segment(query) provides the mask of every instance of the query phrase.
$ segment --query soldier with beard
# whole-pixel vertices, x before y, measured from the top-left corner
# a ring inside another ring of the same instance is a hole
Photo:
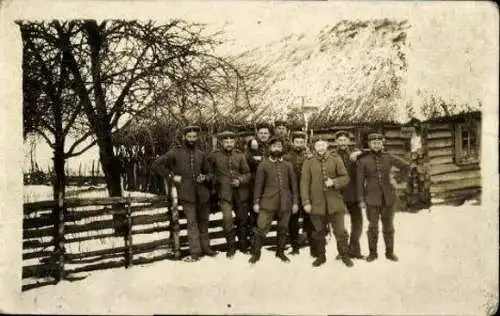
[[[349,177],[342,161],[340,157],[327,151],[328,145],[326,141],[320,139],[314,143],[315,152],[314,156],[304,162],[301,175],[300,191],[304,210],[306,213],[310,213],[310,219],[314,229],[312,235],[315,248],[317,252],[317,257],[312,266],[319,266],[326,262],[325,248],[326,242],[325,230],[328,223],[332,224],[335,238],[337,242],[337,248],[345,265],[349,267],[354,266],[348,252],[348,234],[345,228],[344,217],[346,210],[341,190],[349,181]]]
[[[223,226],[228,248],[226,255],[229,259],[234,256],[236,251],[233,220],[232,213],[234,209],[236,215],[239,249],[244,253],[248,251],[248,211],[247,207],[248,195],[248,183],[251,176],[249,167],[244,154],[235,148],[235,133],[228,131],[224,131],[218,135],[218,139],[221,143],[223,149],[217,149],[209,155],[209,160],[216,189],[219,195],[220,207],[223,214]]]
[[[348,148],[350,141],[348,132],[344,131],[340,131],[335,134],[335,139],[337,147],[336,152],[341,157],[345,167],[346,167],[350,180],[348,184],[342,190],[345,204],[350,215],[351,228],[349,242],[349,253],[351,258],[364,259],[363,255],[361,253],[360,242],[359,242],[363,226],[363,216],[357,200],[356,189],[356,160],[362,152],[361,150]]]
[[[292,137],[291,137],[293,148],[286,154],[282,157],[287,161],[291,162],[294,168],[298,184],[300,182],[302,167],[304,162],[310,155],[306,146],[306,132],[297,131],[292,133]],[[303,228],[305,233],[306,231],[309,241],[309,245],[313,245],[311,237],[312,227],[310,222],[309,215],[304,212],[301,207],[298,212],[291,215],[289,226],[290,243],[292,247],[292,251],[290,254],[294,255],[299,254],[299,231],[300,227],[298,218],[303,217]],[[311,247],[311,256],[315,254],[314,247]],[[301,204],[299,200],[299,207]]]
[[[383,151],[384,147],[384,135],[377,133],[372,133],[368,135],[368,143],[370,151],[359,158],[357,166],[357,193],[360,209],[366,209],[367,218],[369,222],[369,226],[367,231],[369,250],[368,262],[372,262],[378,258],[378,252],[377,248],[379,228],[378,227],[379,217],[381,221],[384,239],[386,248],[385,254],[386,258],[392,261],[398,261],[398,257],[394,253],[394,203],[396,199],[395,189],[390,180],[390,170],[394,166],[401,170],[404,174],[408,174],[412,166],[403,160]]]
[[[164,177],[168,177],[172,174],[174,183],[179,189],[179,201],[183,208],[187,221],[189,248],[192,261],[196,261],[204,254],[210,256],[215,256],[216,252],[211,249],[210,245],[208,232],[209,220],[209,191],[208,186],[210,169],[207,158],[204,152],[196,148],[200,129],[198,126],[189,126],[184,128],[183,146],[173,148],[164,155],[160,156],[152,165],[152,170]]]
[[[283,159],[282,154],[283,148],[281,139],[274,138],[269,141],[270,148],[269,155],[258,167],[255,182],[253,211],[258,214],[257,225],[254,234],[252,256],[248,262],[255,263],[260,260],[262,243],[270,229],[274,217],[278,217],[278,227],[276,256],[284,262],[288,262],[289,258],[284,254],[287,238],[287,233],[290,217],[292,213],[297,213],[298,209],[298,188],[295,172],[291,163]]]

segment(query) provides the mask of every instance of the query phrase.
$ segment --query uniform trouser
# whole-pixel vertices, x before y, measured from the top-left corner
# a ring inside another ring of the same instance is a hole
[[[357,202],[345,202],[347,208],[350,214],[350,218],[351,226],[349,242],[349,250],[351,254],[357,255],[361,254],[360,244],[359,240],[362,233],[363,221],[362,211]]]
[[[183,202],[182,206],[186,216],[187,221],[188,237],[190,253],[192,255],[201,255],[204,251],[208,251],[210,244],[208,231],[209,223],[209,203],[201,203],[195,204],[193,203]]]
[[[269,210],[261,209],[258,214],[257,221],[257,227],[255,228],[254,237],[253,250],[254,254],[260,254],[260,248],[266,235],[267,235],[271,228],[272,222],[275,216],[278,218],[277,245],[277,253],[284,251],[286,245],[287,237],[288,226],[291,214],[291,210],[273,211]]]
[[[309,238],[311,237],[312,227],[309,214],[305,213],[301,207],[297,213],[291,214],[288,228],[290,237],[290,242],[293,249],[298,249],[299,233],[300,226],[299,223],[299,218],[302,217],[303,219],[303,231],[307,232]]]
[[[221,200],[220,205],[221,210],[223,215],[223,228],[229,248],[234,245],[234,226],[232,214],[234,208],[235,213],[237,225],[238,239],[241,249],[246,248],[248,243],[248,207],[246,201],[240,201],[235,195],[233,198],[234,203],[225,200]]]
[[[368,205],[366,212],[369,223],[367,234],[368,238],[370,253],[377,254],[377,247],[379,228],[378,224],[380,219],[382,223],[382,229],[384,237],[386,248],[386,253],[392,254],[394,247],[394,231],[395,231],[393,222],[394,220],[394,208],[387,206],[372,206]]]
[[[310,214],[310,218],[312,225],[314,229],[312,235],[313,241],[315,244],[317,253],[320,257],[325,255],[326,236],[326,227],[328,223],[331,223],[333,227],[333,233],[336,239],[337,244],[337,248],[341,256],[346,256],[348,253],[348,234],[345,228],[344,217],[344,212],[337,212],[325,215]]]

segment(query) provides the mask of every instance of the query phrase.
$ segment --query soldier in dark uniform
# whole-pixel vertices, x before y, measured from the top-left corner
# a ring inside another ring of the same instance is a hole
[[[249,167],[244,154],[235,148],[235,133],[228,131],[218,134],[218,139],[221,143],[221,146],[209,155],[209,159],[216,190],[219,196],[220,208],[223,214],[223,226],[228,247],[227,257],[232,258],[236,252],[233,219],[232,214],[234,208],[236,216],[239,248],[242,252],[248,252],[248,210],[247,206],[248,196],[248,185],[251,175]]]
[[[363,216],[357,200],[356,189],[356,158],[363,152],[358,149],[353,149],[349,148],[350,139],[349,138],[349,133],[345,131],[340,131],[335,134],[336,148],[337,154],[341,157],[350,179],[349,183],[342,190],[345,204],[350,215],[351,228],[350,232],[349,251],[351,258],[364,259],[363,255],[361,253],[360,242],[359,242],[363,226]]]
[[[314,156],[306,160],[303,165],[301,175],[300,190],[304,211],[310,214],[310,219],[314,229],[313,234],[313,240],[317,253],[317,257],[312,266],[319,266],[326,262],[326,256],[325,251],[326,239],[325,232],[327,224],[331,223],[333,227],[333,231],[337,244],[337,248],[345,265],[349,267],[354,266],[348,252],[348,234],[345,228],[344,219],[344,215],[347,211],[343,200],[341,189],[347,185],[349,181],[349,176],[340,157],[333,153],[327,151],[328,145],[326,141],[320,139],[314,143],[315,152]]]
[[[411,169],[411,165],[403,160],[383,151],[383,146],[384,135],[377,133],[372,133],[368,135],[368,143],[370,151],[359,158],[357,165],[357,192],[360,209],[365,209],[369,223],[367,234],[368,238],[369,254],[366,261],[371,262],[378,258],[377,246],[379,229],[378,226],[379,218],[381,219],[384,239],[386,248],[385,255],[387,259],[394,261],[398,261],[398,257],[394,254],[394,227],[393,223],[394,215],[394,203],[396,199],[395,189],[390,180],[390,171],[393,166],[399,168],[402,172],[407,174]]]
[[[277,247],[276,256],[284,262],[288,262],[289,258],[284,254],[287,238],[287,233],[289,221],[291,214],[298,212],[298,185],[294,169],[291,163],[283,159],[282,154],[282,141],[278,138],[274,138],[269,141],[270,148],[269,152],[270,156],[263,161],[258,167],[256,175],[254,193],[254,202],[253,206],[254,212],[258,214],[257,226],[255,229],[252,253],[249,263],[254,263],[260,260],[262,242],[269,231],[274,217],[278,217]]]
[[[179,189],[179,201],[183,208],[187,220],[189,247],[192,261],[198,260],[203,254],[210,256],[215,256],[216,252],[211,249],[210,245],[208,232],[209,220],[209,190],[208,188],[210,167],[205,153],[197,148],[196,145],[199,138],[199,132],[200,128],[197,126],[189,126],[184,129],[183,146],[173,148],[164,155],[160,156],[152,165],[152,170],[164,177],[168,177],[172,174],[174,183]]]
[[[288,125],[286,121],[282,120],[276,120],[274,123],[274,136],[280,138],[283,142],[283,153],[285,154],[289,152],[292,148],[288,133],[289,133]]]
[[[301,172],[304,161],[308,158],[310,154],[307,150],[306,145],[306,133],[301,131],[292,132],[291,140],[292,140],[293,149],[288,152],[283,158],[288,161],[291,162],[294,168],[298,183],[300,183]],[[309,215],[304,212],[301,206],[300,199],[299,202],[299,211],[291,216],[289,224],[289,229],[290,243],[292,247],[292,251],[290,254],[294,255],[299,254],[299,218],[303,217],[303,228],[305,233],[306,231],[309,241],[309,245],[313,245],[311,237],[312,228]],[[312,247],[311,251],[314,256],[314,251]]]
[[[271,132],[270,125],[263,123],[257,123],[256,130],[255,139],[249,139],[246,154],[246,158],[250,169],[251,175],[251,179],[249,183],[250,192],[249,197],[248,206],[249,204],[249,228],[252,235],[257,223],[257,214],[252,210],[253,202],[253,190],[255,182],[255,177],[258,165],[267,157],[268,153],[268,143],[270,138]]]

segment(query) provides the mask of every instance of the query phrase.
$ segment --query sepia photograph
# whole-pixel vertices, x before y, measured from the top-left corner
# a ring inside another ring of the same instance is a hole
[[[498,129],[499,25],[498,8],[493,2],[382,1],[1,1],[0,59],[2,128],[0,163],[2,170],[0,213],[0,311],[8,313],[99,314],[154,314],[437,315],[494,315],[498,308],[499,260],[498,195]]]

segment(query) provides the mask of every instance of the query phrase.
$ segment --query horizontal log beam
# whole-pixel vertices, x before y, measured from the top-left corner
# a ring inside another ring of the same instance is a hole
[[[448,123],[440,124],[432,123],[428,125],[428,130],[430,131],[443,130],[447,131],[452,130],[452,123]]]
[[[450,139],[441,139],[429,140],[427,146],[429,151],[430,150],[437,149],[448,148],[453,146],[453,141],[450,137]]]
[[[463,181],[469,179],[476,178],[480,178],[481,176],[480,170],[458,170],[460,171],[446,173],[432,176],[431,179],[431,184],[450,183],[448,182]]]
[[[427,136],[427,139],[430,140],[438,139],[449,138],[451,139],[453,137],[452,132],[451,130],[433,130],[435,131],[430,131]]]
[[[34,229],[41,228],[49,226],[54,226],[56,221],[55,222],[55,217],[52,215],[41,215],[43,216],[32,218],[24,218],[23,221],[23,229]]]
[[[101,255],[101,256],[86,258],[71,258],[71,259],[65,256],[65,263],[68,264],[86,264],[95,263],[100,261],[119,258],[123,258],[125,254],[118,252],[114,252],[116,253],[112,253]]]
[[[68,233],[78,233],[85,232],[102,230],[107,229],[113,229],[114,227],[114,221],[111,219],[108,220],[94,221],[88,223],[82,224],[74,224],[65,226],[65,232]]]
[[[38,288],[49,285],[55,285],[59,282],[57,280],[53,279],[52,280],[48,280],[42,281],[37,280],[36,283],[24,284],[22,286],[22,290],[23,292],[26,291],[33,289]]]
[[[149,228],[141,229],[133,229],[132,232],[133,235],[145,234],[160,233],[168,232],[170,228],[169,224],[165,226],[157,226]]]
[[[452,164],[453,162],[453,156],[449,155],[445,155],[447,156],[441,156],[433,157],[429,159],[429,165],[432,166],[436,166],[444,164]]]
[[[482,190],[480,187],[475,187],[471,188],[459,189],[451,191],[446,191],[432,194],[433,198],[444,199],[448,199],[461,198],[466,197],[477,196],[481,194]]]
[[[72,260],[78,260],[93,257],[101,256],[119,253],[124,253],[126,249],[126,247],[122,246],[121,247],[109,248],[104,249],[85,252],[77,253],[66,253],[65,255],[65,259]]]
[[[118,236],[113,233],[107,233],[103,234],[99,234],[88,236],[82,236],[70,238],[66,238],[69,236],[64,236],[66,237],[65,242],[67,244],[71,243],[82,242],[92,240],[100,239],[117,237],[121,237],[122,236]]]
[[[430,158],[446,156],[453,158],[453,153],[454,151],[452,147],[446,147],[448,148],[434,149],[429,149],[428,151],[428,155]]]
[[[479,175],[480,173],[480,166],[477,164],[473,164],[469,165],[459,166],[455,164],[444,164],[440,165],[431,165],[429,169],[429,174],[432,176],[450,173],[472,170],[477,170]]]
[[[466,179],[464,180],[451,182],[447,183],[433,184],[430,189],[431,194],[432,193],[440,193],[448,191],[452,191],[460,189],[473,188],[480,188],[481,186],[481,179],[479,176],[478,178]]]

